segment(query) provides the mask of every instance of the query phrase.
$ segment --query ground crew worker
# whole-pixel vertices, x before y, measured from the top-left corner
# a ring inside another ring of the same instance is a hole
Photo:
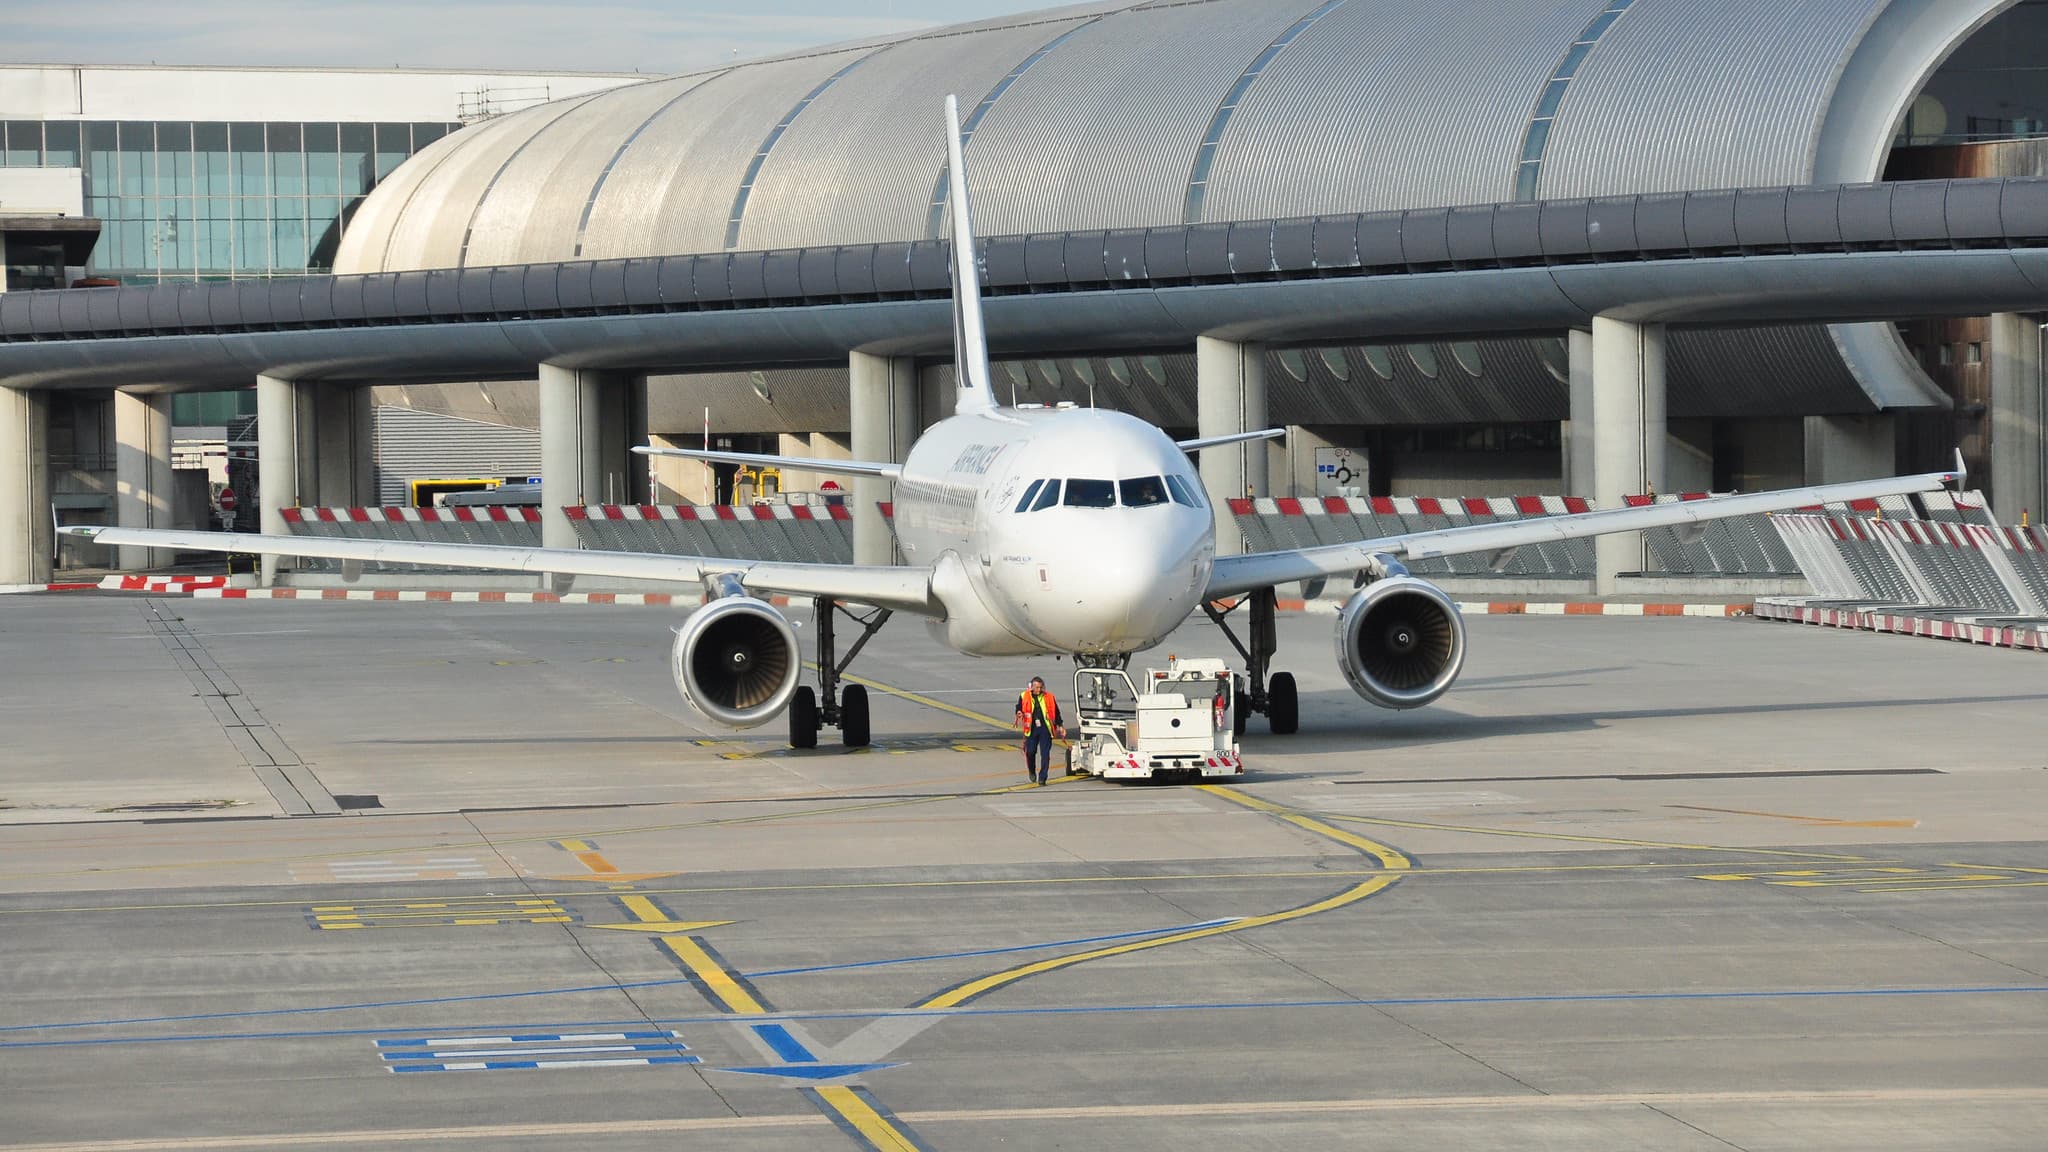
[[[1024,738],[1023,747],[1027,779],[1040,785],[1047,783],[1052,739],[1065,736],[1058,703],[1050,693],[1046,692],[1042,678],[1034,676],[1030,681],[1027,690],[1020,695],[1016,718]],[[1034,751],[1036,755],[1034,772]]]

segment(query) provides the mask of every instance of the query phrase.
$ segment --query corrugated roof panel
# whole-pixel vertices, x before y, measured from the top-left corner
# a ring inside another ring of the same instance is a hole
[[[1889,0],[1718,0],[1714,4],[1638,2],[1606,35],[1575,76],[1551,133],[1538,193],[1545,198],[1797,183],[1810,177],[1815,138],[1837,77],[1867,24]]]
[[[1075,228],[1151,226],[1180,222],[1190,163],[1213,112],[1242,71],[1276,35],[1317,4],[1304,1],[1279,5],[1266,0],[1214,0],[1210,3],[1131,9],[1107,16],[1067,40],[1018,80],[981,123],[972,146],[977,229],[989,235]]]
[[[472,134],[485,126],[476,126],[448,134],[406,160],[361,201],[359,207],[348,220],[337,249],[335,268],[346,271],[373,271],[382,269],[392,229],[416,190],[443,165],[467,154]]]
[[[574,256],[577,227],[592,189],[620,146],[655,111],[699,82],[697,77],[638,84],[595,98],[547,126],[505,170],[476,216],[464,264],[470,266],[571,260]]]
[[[584,257],[600,259],[619,256],[720,251],[735,193],[764,138],[799,99],[851,59],[844,52],[735,69],[706,81],[658,116],[614,168],[595,204],[584,238]],[[764,204],[755,210],[773,213],[775,207]]]
[[[469,231],[469,220],[504,164],[536,134],[581,100],[558,100],[551,105],[538,105],[465,129],[456,135],[463,142],[410,191],[392,224],[382,270],[393,274],[416,269],[453,269],[463,249],[463,234]],[[378,271],[375,263],[361,271]]]
[[[1500,4],[1417,5],[1408,0],[1350,0],[1305,30],[1264,72],[1247,94],[1220,142],[1206,200],[1206,217],[1214,221],[1512,200],[1513,166],[1535,97],[1557,62],[1561,44],[1567,47],[1605,0],[1545,0]]]
[[[1014,65],[1078,22],[1061,21],[904,42],[881,60],[844,76],[786,131],[758,176],[741,236],[743,249],[903,240],[922,236],[932,179],[944,164],[943,96],[957,93],[965,115]],[[980,156],[977,145],[969,144],[970,165]],[[975,192],[984,183],[977,171]]]

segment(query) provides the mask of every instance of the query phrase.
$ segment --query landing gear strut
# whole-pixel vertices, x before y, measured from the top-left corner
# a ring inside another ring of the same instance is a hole
[[[815,747],[820,726],[839,727],[845,747],[866,747],[870,742],[870,718],[866,686],[858,684],[839,685],[844,672],[866,643],[892,615],[889,609],[875,608],[859,613],[832,599],[820,597],[813,600],[813,623],[817,639],[815,665],[820,685],[815,692],[810,686],[799,687],[789,710],[791,747],[803,749]],[[835,654],[835,619],[842,614],[861,627],[861,633],[842,658]]]
[[[1275,589],[1269,587],[1257,590],[1230,606],[1221,608],[1212,602],[1203,604],[1204,613],[1217,625],[1247,665],[1247,684],[1239,694],[1239,704],[1234,721],[1237,734],[1242,735],[1250,712],[1267,715],[1270,729],[1276,735],[1292,734],[1298,730],[1298,695],[1294,677],[1288,672],[1271,673],[1269,682],[1270,663],[1277,650]],[[1249,606],[1249,644],[1239,639],[1226,619],[1238,606]]]

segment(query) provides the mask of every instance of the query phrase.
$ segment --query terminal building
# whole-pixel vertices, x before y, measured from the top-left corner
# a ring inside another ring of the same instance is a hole
[[[91,215],[108,186],[125,189],[90,271],[124,282],[216,273],[221,240],[275,274],[280,254],[343,277],[517,268],[590,269],[683,254],[758,269],[763,249],[853,253],[938,238],[945,224],[940,98],[959,93],[980,233],[1052,252],[1061,236],[1229,238],[1233,222],[1359,216],[1377,228],[1467,205],[1551,205],[1634,195],[1650,210],[1713,190],[2041,174],[2048,135],[2048,3],[2007,0],[1581,0],[1543,5],[1481,0],[1442,9],[1384,0],[1226,0],[1164,5],[1117,0],[887,37],[657,79],[556,77],[541,100],[487,118],[378,111],[366,160],[345,116],[306,109],[262,126],[263,150],[221,151],[227,228],[195,191],[167,258],[166,215],[126,184],[125,121],[106,113],[116,152],[104,178],[80,158]],[[1313,283],[1288,287],[1314,325],[1215,323],[1183,338],[1134,311],[1129,341],[1080,325],[1011,332],[1003,316],[1035,314],[1029,288],[995,288],[998,376],[1020,401],[1112,405],[1188,434],[1235,422],[1289,425],[1288,442],[1206,473],[1216,494],[1333,495],[1315,465],[1342,449],[1360,495],[1477,495],[1769,488],[1945,465],[1959,444],[2007,520],[2043,508],[2040,327],[2033,295],[1970,315],[1911,306],[1850,322],[1779,321],[1751,298],[1739,325],[1607,311],[1584,322],[1506,321],[1451,289],[1368,314],[1319,300]],[[539,432],[546,480],[550,414],[598,429],[569,456],[579,499],[709,499],[699,467],[637,476],[622,446],[639,436],[693,442],[709,427],[740,446],[859,456],[898,453],[949,393],[945,344],[896,332],[866,337],[830,321],[831,297],[806,298],[806,331],[735,319],[722,336],[634,352],[629,324],[609,351],[568,356],[511,335],[525,313],[455,307],[436,321],[495,324],[468,371],[459,356],[340,322],[339,336],[389,349],[379,360],[263,362],[255,351],[200,355],[184,339],[164,390],[254,386],[259,375],[329,442],[346,440],[367,400]],[[60,345],[0,346],[0,386],[88,395],[100,360],[51,369]],[[369,499],[373,451],[333,447],[345,480],[297,484],[302,503]],[[1807,269],[1796,243],[1701,241],[1663,253]],[[1594,425],[1601,366],[1643,382],[1629,415]],[[1815,291],[1854,294],[1888,265],[1813,264]],[[1600,445],[1629,441],[1634,487],[1593,490]],[[1113,296],[1117,274],[1053,268],[1061,275]],[[380,153],[384,124],[405,128],[406,158]],[[183,202],[157,151],[155,199]],[[1581,211],[1581,249],[1609,243]],[[102,374],[109,387],[134,387],[134,364]],[[1251,300],[1259,275],[1223,269]],[[680,305],[659,297],[621,310],[664,311]],[[602,327],[603,307],[562,309]],[[1458,271],[1456,258],[1406,272]]]
[[[1365,0],[1296,4],[1223,0],[1189,5],[1099,4],[1039,12],[661,80],[541,106],[438,143],[369,200],[335,267],[356,272],[881,242],[938,237],[943,215],[938,96],[960,93],[982,234],[1035,234],[1611,194],[2043,171],[2048,120],[2048,4],[1968,0],[1838,0],[1797,6],[1742,0],[1599,0],[1538,6],[1506,0],[1439,7]],[[1958,442],[1981,478],[1992,471],[1994,350],[2037,329],[1979,321],[1671,331],[1666,488],[1747,490],[1945,463]],[[1349,447],[1368,494],[1468,496],[1590,490],[1571,470],[1567,332],[1521,337],[1263,350],[1269,419],[1296,429],[1264,484],[1279,495],[1312,495],[1316,446]],[[715,430],[843,450],[849,427],[844,369],[762,370],[718,376],[656,376],[647,399],[653,433],[699,435],[706,404]],[[1179,431],[1196,425],[1193,350],[1134,347],[1127,356],[1062,357],[1055,347],[999,366],[1021,400],[1114,404]],[[534,387],[408,388],[410,406],[530,425],[539,419]],[[2037,489],[2011,501],[2040,512]]]
[[[5,236],[8,289],[295,277],[331,272],[339,242],[366,197],[415,153],[452,132],[512,111],[633,81],[637,76],[412,69],[295,69],[0,64],[0,234]],[[55,403],[48,414],[53,499],[60,512],[89,522],[114,513],[117,420],[214,431],[254,414],[254,393],[164,395],[150,412],[145,402],[90,396]],[[205,500],[188,498],[188,519]]]

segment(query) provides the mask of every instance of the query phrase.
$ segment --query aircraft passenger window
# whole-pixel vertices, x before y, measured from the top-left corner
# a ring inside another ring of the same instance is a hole
[[[1127,507],[1141,507],[1167,503],[1171,497],[1161,477],[1150,476],[1122,480],[1119,485],[1121,503]]]
[[[1044,486],[1039,492],[1037,500],[1032,504],[1030,511],[1040,511],[1058,504],[1061,488],[1061,480],[1048,480],[1043,482]]]
[[[1043,479],[1034,481],[1025,491],[1015,507],[1015,511],[1020,513],[1026,511],[1031,504],[1034,497],[1045,482]]]
[[[1071,479],[1066,481],[1066,493],[1064,503],[1070,507],[1093,508],[1105,508],[1114,507],[1116,503],[1116,484],[1110,480]]]
[[[1182,477],[1168,474],[1164,479],[1175,501],[1188,507],[1200,509],[1204,506],[1196,493],[1196,486]]]

